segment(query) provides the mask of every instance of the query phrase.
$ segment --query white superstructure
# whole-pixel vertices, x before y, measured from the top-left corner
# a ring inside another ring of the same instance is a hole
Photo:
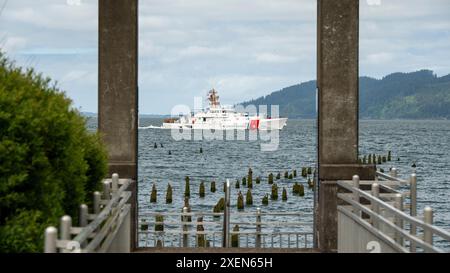
[[[175,120],[175,118],[165,119],[161,128],[166,129],[210,129],[221,130],[236,129],[243,130],[250,129],[273,130],[280,130],[287,124],[287,118],[271,118],[264,115],[255,115],[251,116],[247,113],[238,112],[232,107],[225,107],[220,105],[219,98],[216,90],[212,89],[208,94],[209,106],[208,110],[181,116]]]

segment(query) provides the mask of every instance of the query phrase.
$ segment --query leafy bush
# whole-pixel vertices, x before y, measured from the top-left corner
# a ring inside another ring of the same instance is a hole
[[[65,214],[76,216],[80,204],[91,199],[89,193],[98,188],[102,177],[106,174],[107,169],[105,148],[101,143],[98,135],[87,132],[85,124],[86,120],[71,105],[71,101],[50,80],[30,69],[25,71],[16,67],[0,53],[0,252],[41,252],[44,228],[49,224],[57,225],[59,217]]]

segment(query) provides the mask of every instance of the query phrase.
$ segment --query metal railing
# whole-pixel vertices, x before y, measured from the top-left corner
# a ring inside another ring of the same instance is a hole
[[[89,213],[89,207],[84,204],[80,205],[79,217],[79,226],[75,228],[72,224],[72,218],[66,215],[61,218],[59,232],[58,238],[58,228],[50,226],[45,231],[44,253],[49,253],[64,252],[62,253],[87,252],[130,252],[130,205],[128,202],[131,196],[131,192],[127,191],[131,181],[130,179],[119,179],[118,174],[113,174],[111,179],[105,179],[103,182],[103,188],[102,192],[94,192],[92,213]]]
[[[376,172],[379,180],[373,181],[361,181],[356,174],[351,181],[339,181],[337,185],[350,193],[339,193],[338,197],[349,205],[338,206],[338,211],[350,218],[361,227],[375,235],[397,252],[444,252],[446,251],[433,243],[438,239],[443,243],[449,245],[450,241],[450,232],[444,230],[433,225],[433,210],[429,207],[425,207],[423,213],[422,217],[417,216],[417,192],[416,183],[417,181],[415,173],[411,174],[409,180],[405,180],[398,178],[395,168],[390,175]],[[393,187],[409,185],[409,191],[403,193]],[[364,185],[370,186],[370,190],[365,190],[361,189]],[[404,205],[407,196],[410,200],[409,204]],[[409,207],[409,215],[403,211]]]
[[[230,188],[229,181],[227,181],[225,195],[225,207],[223,213],[203,212],[188,212],[188,208],[184,207],[182,212],[157,212],[143,213],[139,214],[138,233],[139,247],[234,247],[257,248],[313,248],[312,211],[308,213],[286,212],[262,212],[260,208],[250,212],[231,211],[229,199],[230,195]],[[303,217],[309,218],[307,222],[297,221],[292,221],[292,218],[298,218]],[[237,224],[239,227],[239,231],[233,229]],[[291,219],[281,219],[287,216]],[[193,218],[197,219],[194,223]]]
[[[264,221],[263,218],[279,218],[283,216],[287,216],[291,218],[305,216],[307,214],[291,212],[291,213],[262,212],[258,207],[255,212],[234,212],[230,213],[230,219],[229,223],[232,227],[239,224],[239,231],[230,230],[227,234],[223,229],[223,223],[224,213],[194,212],[186,212],[188,208],[184,208],[184,212],[156,212],[141,214],[140,217],[138,234],[141,247],[223,247],[268,248],[278,247],[281,248],[312,248],[312,241],[313,237],[312,226],[312,222],[290,221],[282,221],[278,220],[268,221]],[[158,216],[162,216],[165,221],[159,221],[153,220]],[[284,229],[289,226],[292,230],[277,231],[277,229]],[[254,221],[242,219],[244,218],[253,218]],[[312,228],[309,230],[305,231],[305,227]],[[227,237],[231,239],[225,244]],[[203,239],[199,240],[202,235]],[[189,217],[192,221],[188,221]],[[194,221],[194,217],[198,220]]]

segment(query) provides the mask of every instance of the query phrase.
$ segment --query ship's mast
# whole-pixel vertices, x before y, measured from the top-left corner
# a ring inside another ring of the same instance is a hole
[[[220,106],[219,97],[217,92],[213,87],[213,89],[209,91],[208,95],[208,99],[210,104],[210,108],[216,108]]]

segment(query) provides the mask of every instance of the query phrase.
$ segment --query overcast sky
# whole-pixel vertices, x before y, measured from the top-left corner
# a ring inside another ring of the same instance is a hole
[[[316,0],[140,0],[139,84],[140,92],[140,113],[169,113],[175,104],[193,105],[193,96],[204,96],[212,86],[218,90],[223,104],[231,104],[257,97],[303,81],[315,79],[316,69]],[[98,11],[97,0],[0,0],[0,44],[0,48],[20,66],[34,66],[39,71],[57,81],[62,89],[73,99],[75,106],[83,111],[97,112],[97,73]],[[407,72],[423,69],[430,69],[440,76],[450,74],[450,0],[360,0],[360,74],[379,78],[395,71]]]

